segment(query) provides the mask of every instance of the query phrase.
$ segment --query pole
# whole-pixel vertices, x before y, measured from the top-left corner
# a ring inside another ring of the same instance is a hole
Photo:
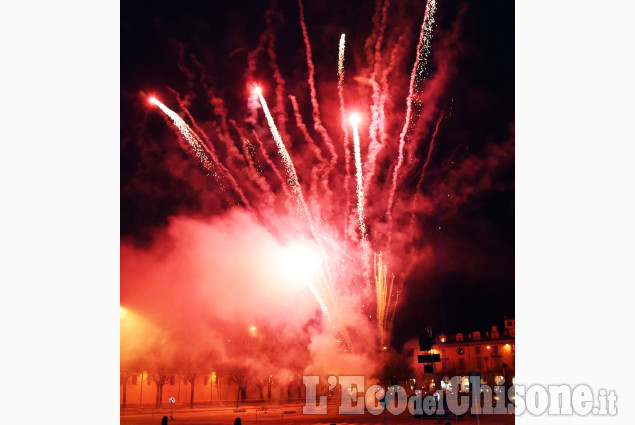
[[[434,364],[435,366],[434,358],[432,358],[434,349],[431,349],[430,352],[432,363],[433,379],[435,392],[436,392],[436,384],[437,386],[436,374]]]
[[[141,406],[142,402],[142,397],[143,383],[144,373],[142,372],[140,392],[140,401],[139,405]]]

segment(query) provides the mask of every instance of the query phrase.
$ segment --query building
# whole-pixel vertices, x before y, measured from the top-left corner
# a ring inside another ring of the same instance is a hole
[[[444,381],[440,386],[445,387],[444,383],[454,376],[461,376],[463,384],[467,383],[469,375],[478,374],[482,377],[482,382],[492,386],[503,382],[507,385],[511,385],[515,375],[515,318],[504,317],[504,327],[501,331],[496,325],[483,332],[478,330],[467,333],[459,333],[449,336],[442,334],[435,337],[435,342],[432,348],[432,354],[440,354],[440,362],[434,364],[434,371],[432,379]]]
[[[161,399],[157,402],[157,393],[159,389],[154,375],[148,372],[122,372],[120,376],[120,403],[121,407],[141,406],[168,405],[168,400],[173,397],[177,406],[189,405],[190,403],[216,405],[235,405],[239,396],[239,388],[230,375],[215,372],[209,373],[200,373],[190,376],[180,373],[164,374],[164,386],[161,391]],[[302,386],[302,378],[299,374],[296,378],[285,384],[274,382],[272,377],[269,386],[266,379],[262,380],[257,384],[252,383],[246,387],[244,394],[240,395],[241,402],[258,403],[275,403],[302,400],[304,396],[304,390]],[[194,392],[189,378],[193,379]]]

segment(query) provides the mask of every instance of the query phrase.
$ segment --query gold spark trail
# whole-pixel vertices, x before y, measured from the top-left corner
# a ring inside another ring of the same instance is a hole
[[[393,313],[390,319],[388,317],[389,308],[391,304],[392,295],[394,280],[394,274],[389,285],[387,278],[387,266],[383,262],[382,254],[374,253],[374,269],[377,303],[377,324],[380,335],[381,346],[385,345],[386,340],[389,336],[394,318],[397,303],[394,303]],[[397,298],[398,301],[398,293]]]

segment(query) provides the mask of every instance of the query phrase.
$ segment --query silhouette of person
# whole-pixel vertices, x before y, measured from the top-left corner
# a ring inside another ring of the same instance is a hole
[[[168,417],[166,416],[164,416],[161,421],[161,425],[168,425]]]
[[[241,420],[239,417],[235,419],[234,424],[235,425],[241,425]]]

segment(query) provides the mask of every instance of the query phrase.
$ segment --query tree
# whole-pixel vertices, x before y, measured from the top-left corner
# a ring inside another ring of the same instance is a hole
[[[121,359],[120,364],[120,384],[122,387],[122,402],[121,407],[125,408],[127,404],[127,386],[129,382],[131,377],[137,375],[137,371],[141,369],[140,362],[136,361],[132,361]]]
[[[166,369],[161,368],[152,374],[152,378],[157,387],[156,403],[156,407],[160,407],[162,400],[162,395],[163,387],[170,379],[170,377],[165,370]]]
[[[131,374],[130,372],[126,371],[122,371],[120,374],[120,383],[123,387],[122,402],[122,406],[120,407],[125,408],[126,406],[126,400],[127,394],[126,396],[127,383]]]
[[[185,334],[173,337],[174,354],[171,361],[175,371],[177,371],[184,376],[185,380],[190,386],[190,408],[193,408],[195,393],[195,384],[196,380],[199,375],[206,375],[207,372],[213,369],[213,359],[217,357],[217,353],[211,346],[197,346],[197,341],[190,335]]]
[[[259,380],[255,382],[255,386],[256,386],[259,392],[260,400],[263,401],[264,401],[264,394],[263,389],[264,391],[265,382]]]
[[[195,372],[189,372],[191,373],[185,375],[186,380],[189,382],[191,388],[190,401],[190,408],[193,408],[194,398],[194,390],[195,386],[194,385],[197,375]]]
[[[246,399],[246,392],[248,381],[249,372],[248,367],[243,364],[235,364],[230,370],[230,380],[235,383],[238,387],[238,391],[237,395],[236,406],[237,407],[241,401],[244,403]]]

